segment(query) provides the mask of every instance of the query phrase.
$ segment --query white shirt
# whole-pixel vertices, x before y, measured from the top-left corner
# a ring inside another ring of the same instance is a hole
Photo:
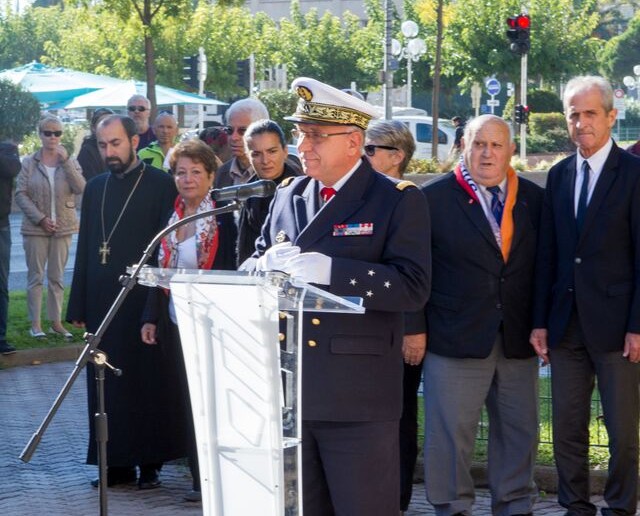
[[[490,225],[493,234],[499,247],[501,247],[501,230],[491,210],[492,195],[486,186],[476,183],[478,187],[480,195],[478,197],[486,218]],[[500,200],[504,205],[506,198],[507,180],[506,176],[497,186],[499,186],[501,191],[499,195]]]
[[[600,149],[590,157],[586,161],[578,151],[576,155],[576,177],[574,195],[574,214],[577,215],[578,204],[583,181],[582,166],[583,162],[587,161],[591,170],[587,199],[587,206],[590,201],[597,182],[600,176],[607,158],[613,145],[613,141],[610,137],[608,142]]]
[[[53,222],[57,221],[56,220],[56,210],[55,187],[55,172],[57,167],[51,167],[44,165],[47,172],[49,181],[50,189],[50,201],[51,205],[50,207],[51,217],[50,217]]]
[[[194,235],[177,244],[177,251],[178,255],[177,264],[178,269],[198,269],[198,264],[196,248],[196,239]],[[175,311],[175,307],[171,296],[169,304],[169,315],[172,322],[177,324],[177,319]]]
[[[353,168],[349,170],[346,174],[335,183],[332,187],[337,193],[344,185],[355,172],[362,162],[362,159],[359,159]],[[319,205],[322,206],[332,200],[330,199],[325,203],[320,196]],[[319,193],[325,185],[320,181],[318,181],[319,185],[318,196]]]

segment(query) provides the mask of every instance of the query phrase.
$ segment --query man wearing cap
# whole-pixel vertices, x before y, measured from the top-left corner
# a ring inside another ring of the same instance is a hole
[[[302,376],[302,441],[304,514],[308,516],[335,514],[397,516],[399,492],[399,422],[402,406],[402,370],[403,312],[421,309],[428,296],[430,283],[429,243],[430,237],[429,215],[425,198],[411,182],[393,180],[374,171],[362,154],[365,128],[376,113],[370,104],[310,78],[297,78],[291,86],[300,98],[295,115],[287,118],[295,122],[298,149],[305,175],[282,183],[277,190],[253,256],[244,266],[261,270],[282,270],[303,281],[316,284],[336,295],[361,297],[367,313],[360,315],[328,313],[305,314],[303,323]]]

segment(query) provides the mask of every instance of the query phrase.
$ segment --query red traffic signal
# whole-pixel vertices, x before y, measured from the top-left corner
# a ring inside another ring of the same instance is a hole
[[[522,14],[518,16],[517,16],[516,20],[517,28],[521,29],[522,30],[529,30],[530,28],[530,19],[529,15]]]
[[[530,30],[530,19],[529,15],[523,14],[507,18],[507,23],[510,29],[519,30]]]
[[[525,14],[519,14],[519,15],[507,18],[507,24],[508,26],[507,35],[510,42],[510,47],[511,51],[520,55],[523,55],[527,53],[530,47],[530,25],[531,23],[529,15]]]

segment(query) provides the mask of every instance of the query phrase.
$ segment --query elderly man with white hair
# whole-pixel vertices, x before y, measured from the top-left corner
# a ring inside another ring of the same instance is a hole
[[[423,191],[428,199],[433,229],[431,243],[433,270],[431,296],[425,308],[423,323],[426,352],[424,363],[425,441],[425,485],[428,499],[439,516],[471,515],[474,498],[474,486],[471,471],[475,438],[482,408],[486,406],[489,420],[488,481],[492,499],[492,513],[497,516],[530,515],[537,493],[533,478],[538,433],[537,360],[528,342],[532,326],[531,313],[538,223],[542,206],[542,188],[516,174],[510,163],[515,148],[508,125],[502,118],[485,114],[467,123],[462,141],[462,157],[453,172],[425,186]]]
[[[602,508],[602,515],[632,515],[636,513],[638,498],[638,476],[640,397],[638,386],[640,371],[640,200],[640,160],[617,146],[611,135],[617,113],[613,105],[613,91],[608,81],[598,75],[572,78],[566,85],[563,100],[568,131],[578,151],[555,165],[549,170],[541,228],[541,240],[537,261],[536,285],[537,289],[531,344],[542,360],[551,363],[554,449],[555,462],[558,472],[558,499],[569,515],[595,515],[598,509],[589,499],[589,428],[592,392],[597,381],[609,443],[610,457],[604,495],[607,507]]]
[[[152,142],[156,140],[156,136],[150,125],[151,105],[149,99],[143,95],[139,94],[135,94],[127,101],[127,108],[128,116],[135,120],[139,142],[137,148],[138,151],[149,146]]]

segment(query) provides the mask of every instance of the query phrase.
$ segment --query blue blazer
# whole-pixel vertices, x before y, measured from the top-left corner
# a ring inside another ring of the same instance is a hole
[[[277,241],[288,240],[301,247],[302,252],[318,252],[332,257],[331,286],[321,286],[336,295],[363,297],[366,312],[363,316],[327,313],[305,314],[303,328],[302,416],[308,420],[343,421],[379,421],[399,419],[401,413],[403,312],[420,309],[426,302],[430,288],[430,262],[429,253],[430,225],[426,199],[416,187],[398,187],[398,183],[376,172],[365,159],[333,199],[316,215],[318,203],[318,182],[306,176],[297,177],[277,190],[256,248],[255,259]],[[360,233],[341,236],[340,224],[371,225]]]
[[[517,198],[513,210],[514,232],[509,259],[505,262],[481,205],[470,197],[452,173],[427,185],[423,189],[428,201],[432,220],[432,258],[433,262],[432,293],[425,309],[428,338],[428,352],[455,358],[486,358],[490,353],[501,325],[503,330],[504,355],[509,358],[528,358],[535,354],[529,343],[537,234],[543,195],[542,189],[530,181],[520,177]]]
[[[614,351],[623,349],[625,332],[640,333],[640,159],[621,149],[614,143],[595,188],[587,210],[582,234],[578,234],[575,221],[574,202],[576,167],[576,155],[570,156],[550,169],[545,195],[537,263],[534,314],[534,328],[548,328],[550,347],[557,346],[563,337],[575,305],[587,346],[592,349],[602,351]]]

